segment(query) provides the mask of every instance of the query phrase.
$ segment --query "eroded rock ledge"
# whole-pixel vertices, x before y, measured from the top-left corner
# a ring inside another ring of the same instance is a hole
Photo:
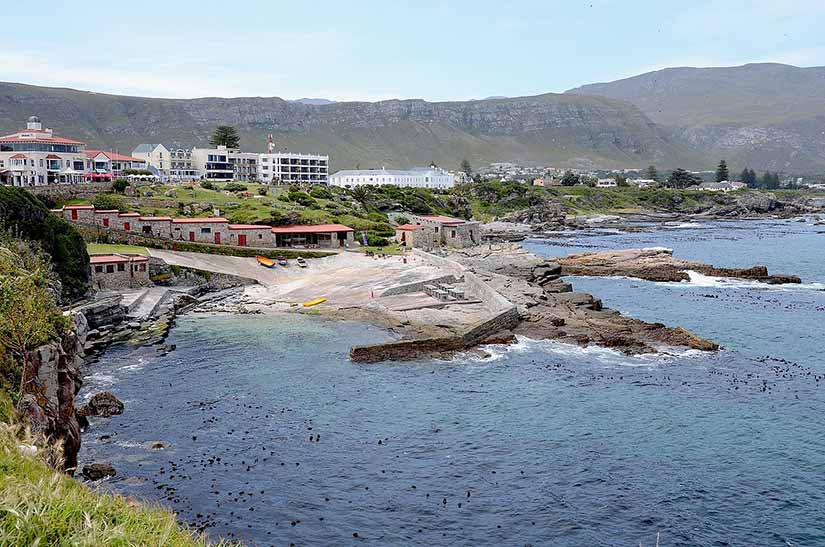
[[[770,275],[766,266],[758,265],[748,268],[721,268],[702,263],[674,258],[672,250],[663,248],[615,250],[571,255],[556,260],[561,267],[561,275],[570,276],[623,276],[658,282],[678,282],[691,280],[688,271],[692,271],[709,276],[754,280],[770,284],[797,284],[802,282],[799,277],[792,275]]]

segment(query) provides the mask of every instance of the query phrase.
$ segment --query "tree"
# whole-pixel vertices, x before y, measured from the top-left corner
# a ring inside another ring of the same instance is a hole
[[[113,183],[113,190],[118,193],[123,194],[126,189],[129,185],[128,179],[123,178],[117,178]]]
[[[92,204],[96,209],[103,210],[115,210],[122,211],[126,209],[123,199],[119,196],[111,194],[99,194],[92,200]]]
[[[210,144],[214,146],[224,146],[228,148],[239,148],[240,142],[240,138],[236,128],[229,126],[218,126],[214,131],[210,140]]]
[[[765,189],[778,189],[780,186],[780,181],[778,173],[771,173],[768,169],[763,175],[760,181],[759,186]]]
[[[667,186],[673,188],[686,188],[693,185],[697,185],[701,183],[701,179],[689,172],[681,168],[676,168],[667,179]]]
[[[14,239],[3,233],[0,237],[0,352],[16,357],[21,366],[19,384],[21,394],[32,379],[30,351],[53,339],[64,331],[67,326],[67,320],[55,301],[59,283],[46,257],[35,244]],[[18,378],[3,378],[1,383],[12,382]]]
[[[401,225],[408,224],[410,223],[410,219],[408,217],[401,215],[397,215],[394,220],[397,225]]]
[[[467,175],[468,178],[472,176],[472,170],[470,162],[466,159],[466,158],[462,160],[460,170]]]
[[[366,207],[370,199],[370,192],[366,186],[360,185],[352,188],[351,193],[352,198]]]
[[[646,171],[646,175],[647,179],[657,181],[658,183],[659,179],[659,175],[657,170],[655,166],[654,165],[650,165],[647,169]]]
[[[720,161],[715,174],[715,178],[716,182],[730,181],[730,176],[728,168],[724,159]]]
[[[617,187],[628,187],[629,185],[627,176],[621,175],[617,175],[616,177]]]
[[[757,188],[757,178],[755,172],[749,169],[750,168],[745,168],[740,175],[740,181],[745,184],[750,188]]]
[[[567,171],[564,175],[561,180],[561,186],[574,186],[580,183],[580,177],[576,174],[571,171]]]

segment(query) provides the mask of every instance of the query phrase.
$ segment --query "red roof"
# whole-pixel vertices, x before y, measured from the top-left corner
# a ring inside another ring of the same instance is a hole
[[[265,229],[267,230],[271,228],[266,225],[241,224],[240,224],[231,224],[228,226],[229,230],[244,230]]]
[[[396,230],[408,231],[412,231],[416,230],[421,229],[424,227],[420,225],[407,224],[403,224],[395,227]]]
[[[115,263],[120,263],[132,261],[148,261],[148,258],[143,256],[132,256],[110,255],[90,255],[90,264]]]
[[[102,154],[111,160],[118,161],[143,162],[143,160],[129,156],[118,154],[113,152],[109,152],[97,150],[83,150],[87,157],[92,158],[100,154]]]
[[[172,217],[166,217],[146,216],[141,216],[139,220],[144,221],[172,221]]]
[[[355,232],[352,228],[339,224],[323,224],[319,225],[296,225],[273,227],[271,230],[272,233],[317,233],[340,232]]]
[[[26,155],[22,154],[16,154],[12,156],[11,155],[10,159],[26,159],[27,157]]]
[[[462,224],[466,222],[465,220],[449,217],[437,215],[422,215],[421,218],[425,218],[429,220],[436,221],[445,224]]]
[[[0,137],[0,142],[38,142],[56,144],[68,144],[85,145],[84,142],[59,137],[55,137],[44,131],[35,131],[27,130],[16,134]],[[23,134],[35,134],[30,137],[22,137]]]
[[[108,214],[119,213],[119,210],[115,209],[111,210],[95,210],[95,214]]]
[[[140,213],[134,212],[130,212],[126,213],[120,213],[119,216],[122,217],[139,217],[141,216]]]
[[[67,206],[63,206],[65,210],[93,210],[95,206],[89,205],[71,205]]]
[[[46,159],[58,159],[58,160],[62,159],[61,157],[54,154],[50,154],[46,156]]]
[[[227,219],[220,217],[207,217],[205,218],[177,218],[172,220],[173,223],[228,223]]]

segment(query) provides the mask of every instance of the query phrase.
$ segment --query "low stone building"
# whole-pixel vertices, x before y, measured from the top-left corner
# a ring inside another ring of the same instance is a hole
[[[404,224],[395,227],[395,241],[399,244],[411,248],[415,247],[415,232],[423,229],[423,226],[414,224]]]
[[[206,217],[204,218],[178,218],[171,220],[172,227],[171,236],[172,240],[195,242],[220,244],[224,243],[228,244],[230,240],[228,227],[229,223],[227,219],[219,217]]]
[[[91,283],[93,288],[102,290],[109,289],[119,289],[140,287],[150,285],[148,261],[148,257],[137,255],[112,254],[108,255],[90,255]]]
[[[138,221],[140,233],[148,237],[153,237],[167,239],[171,239],[172,229],[172,217],[163,217],[141,216]]]
[[[338,224],[325,224],[321,225],[297,225],[273,227],[271,231],[275,247],[322,248],[339,248],[352,246],[354,242],[354,230],[344,225]]]
[[[118,210],[96,210],[94,212],[94,222],[96,227],[105,229],[114,228],[117,226],[117,218],[119,214]]]
[[[117,224],[114,228],[119,230],[128,231],[139,231],[139,219],[141,215],[135,212],[130,212],[128,213],[119,213],[117,217]]]
[[[95,208],[91,205],[72,205],[63,207],[63,216],[67,221],[93,225],[95,221],[94,214]]]
[[[411,224],[421,227],[415,231],[413,246],[425,250],[434,249],[443,246],[455,248],[468,248],[479,244],[481,240],[480,226],[478,222],[437,215],[411,215]]]
[[[261,225],[237,224],[228,224],[229,239],[226,243],[232,245],[243,247],[273,247],[273,235],[269,226]]]

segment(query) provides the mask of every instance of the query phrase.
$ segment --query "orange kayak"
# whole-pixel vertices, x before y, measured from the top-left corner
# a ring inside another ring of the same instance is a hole
[[[277,261],[261,256],[255,256],[256,259],[259,264],[268,268],[273,268]]]

